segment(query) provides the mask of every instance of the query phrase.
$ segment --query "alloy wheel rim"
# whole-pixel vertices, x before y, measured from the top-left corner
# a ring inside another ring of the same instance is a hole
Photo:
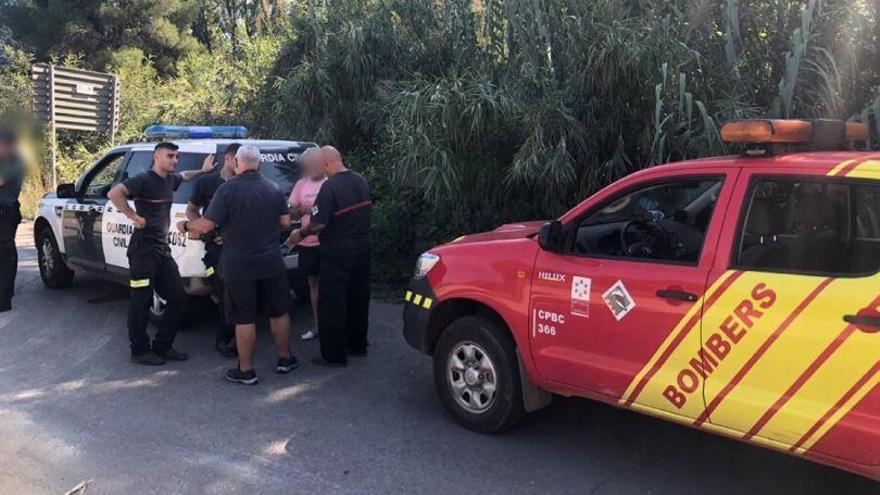
[[[463,342],[458,344],[450,354],[447,363],[447,380],[453,396],[459,406],[471,413],[478,414],[486,412],[494,403],[497,389],[497,377],[495,365],[484,348],[473,342]]]
[[[48,276],[52,274],[54,269],[54,248],[51,242],[48,238],[45,238],[42,243],[42,264],[44,271],[44,273]]]

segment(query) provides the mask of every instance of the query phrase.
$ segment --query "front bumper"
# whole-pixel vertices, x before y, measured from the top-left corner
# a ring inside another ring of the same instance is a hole
[[[431,288],[427,278],[411,280],[404,297],[403,322],[403,332],[405,340],[414,348],[424,353],[429,353],[432,346],[429,341],[428,328],[431,312],[438,304],[436,296]]]

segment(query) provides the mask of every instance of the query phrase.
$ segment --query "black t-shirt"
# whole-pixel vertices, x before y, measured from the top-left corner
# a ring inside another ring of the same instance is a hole
[[[311,222],[326,225],[319,235],[322,251],[334,256],[347,256],[371,250],[371,202],[369,185],[363,176],[347,169],[330,177],[323,185],[316,199],[316,203],[313,208]]]
[[[216,224],[223,231],[223,248],[220,266],[223,278],[228,281],[249,281],[274,277],[285,270],[280,248],[281,238],[280,217],[288,213],[287,200],[277,185],[261,176],[258,172],[247,172],[229,179],[219,187],[203,216]]]
[[[203,212],[207,210],[214,195],[220,186],[227,181],[218,173],[212,173],[212,174],[201,177],[196,181],[192,195],[189,202],[201,208]],[[213,242],[218,233],[215,231],[202,236],[202,241],[207,242],[206,248],[210,249],[216,247],[220,246]]]
[[[136,213],[147,221],[144,228],[135,230],[129,248],[129,253],[133,249],[139,249],[156,250],[164,253],[168,252],[168,236],[173,195],[182,182],[182,175],[175,173],[170,173],[164,178],[156,174],[153,169],[133,177],[123,182],[128,192],[128,197],[134,200]]]

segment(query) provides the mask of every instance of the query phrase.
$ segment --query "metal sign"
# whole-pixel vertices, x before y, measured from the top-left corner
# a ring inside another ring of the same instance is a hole
[[[36,119],[46,125],[50,129],[53,182],[57,186],[55,130],[62,129],[109,134],[112,142],[118,127],[120,85],[117,75],[68,68],[56,67],[50,64],[35,64],[31,70],[31,75],[34,98],[33,108]]]

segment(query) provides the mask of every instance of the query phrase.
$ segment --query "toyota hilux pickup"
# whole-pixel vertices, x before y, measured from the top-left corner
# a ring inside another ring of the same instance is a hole
[[[837,121],[755,120],[730,122],[721,127],[722,138],[743,150],[741,154],[662,165],[639,171],[601,190],[554,221],[508,224],[490,232],[467,235],[422,254],[404,298],[404,337],[412,347],[433,357],[433,375],[439,398],[460,424],[481,432],[495,432],[514,425],[526,412],[545,406],[553,395],[586,397],[827,464],[880,480],[880,152],[855,151],[853,143],[868,140],[865,125]]]

